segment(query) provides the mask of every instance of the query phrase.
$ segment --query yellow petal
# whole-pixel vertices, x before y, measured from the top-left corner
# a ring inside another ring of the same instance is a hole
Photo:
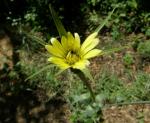
[[[81,47],[81,50],[83,50],[87,47],[92,43],[93,43],[93,39],[94,40],[98,33],[96,32],[93,33],[87,37],[85,41],[83,43]]]
[[[75,41],[74,46],[75,44],[75,49],[77,49],[77,51],[80,47],[80,38],[78,34],[79,33],[75,33],[74,35],[75,37]]]
[[[49,53],[53,55],[53,56],[62,57],[63,57],[62,53],[60,53],[61,51],[57,48],[56,48],[51,45],[45,45],[45,47]]]
[[[62,36],[61,41],[62,46],[66,51],[68,48],[68,41],[66,37],[64,36]]]
[[[71,67],[75,69],[80,69],[81,70],[86,68],[90,63],[88,60],[81,60],[77,62]]]
[[[57,57],[51,57],[47,60],[49,61],[54,64],[55,64],[59,67],[64,70],[69,68],[70,66],[69,65],[65,63],[65,60]]]
[[[96,46],[98,45],[99,41],[99,40],[100,39],[96,38],[94,39],[93,39],[92,43],[87,46],[82,52],[81,50],[82,54],[83,55],[84,55],[91,50]]]
[[[67,42],[70,49],[73,49],[75,41],[74,42],[74,37],[73,36],[69,31],[67,34],[67,38],[68,42]]]
[[[57,52],[63,56],[64,56],[65,52],[65,51],[61,44],[56,38],[52,38],[51,41],[52,45],[56,50],[57,48]]]
[[[51,42],[53,46],[56,46],[62,48],[62,46],[59,41],[55,38],[51,38]]]
[[[88,59],[99,55],[99,54],[103,51],[98,49],[94,49],[90,51],[82,57],[84,57],[84,59]]]

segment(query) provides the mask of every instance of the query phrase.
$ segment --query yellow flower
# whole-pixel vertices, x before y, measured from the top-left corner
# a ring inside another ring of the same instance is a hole
[[[97,33],[98,32],[95,32],[88,36],[85,41],[81,44],[79,35],[77,34],[79,33],[75,33],[74,36],[69,32],[68,31],[67,36],[62,36],[61,41],[60,43],[56,38],[52,38],[51,40],[51,44],[49,45],[45,45],[45,47],[47,50],[51,55],[51,56],[52,57],[48,58],[48,62],[49,61],[54,64],[55,64],[62,69],[72,68],[76,69],[80,69],[81,70],[87,67],[89,64],[90,63],[88,59],[92,58],[93,57],[98,56],[101,52],[101,50],[97,49],[92,49],[99,43],[99,39],[97,37],[96,39]]]

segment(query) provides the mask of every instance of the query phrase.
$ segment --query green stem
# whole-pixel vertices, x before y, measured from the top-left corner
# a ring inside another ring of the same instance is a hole
[[[79,70],[71,69],[72,72],[78,75],[78,76],[82,81],[85,86],[86,86],[89,91],[91,95],[92,100],[95,101],[95,95],[89,82],[89,78],[88,80],[83,73]]]
[[[120,103],[110,104],[106,105],[106,107],[109,106],[120,106],[127,105],[131,105],[144,104],[150,104],[150,101],[138,101],[136,102],[128,102]]]

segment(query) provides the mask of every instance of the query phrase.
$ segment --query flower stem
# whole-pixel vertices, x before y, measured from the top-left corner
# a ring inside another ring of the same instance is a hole
[[[78,75],[78,76],[82,81],[85,86],[86,86],[90,93],[92,100],[95,101],[95,95],[89,82],[89,78],[88,80],[83,73],[79,70],[73,69],[70,70],[77,75]]]
[[[120,103],[110,104],[106,105],[106,107],[117,106],[130,105],[139,105],[137,104],[141,105],[146,104],[150,104],[150,101],[137,101],[133,102],[126,102]]]

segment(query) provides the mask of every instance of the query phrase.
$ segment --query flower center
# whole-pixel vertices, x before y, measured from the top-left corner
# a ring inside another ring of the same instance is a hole
[[[69,51],[66,56],[66,61],[69,65],[73,65],[75,63],[80,60],[80,58],[78,54],[76,53],[78,52],[70,51]]]

